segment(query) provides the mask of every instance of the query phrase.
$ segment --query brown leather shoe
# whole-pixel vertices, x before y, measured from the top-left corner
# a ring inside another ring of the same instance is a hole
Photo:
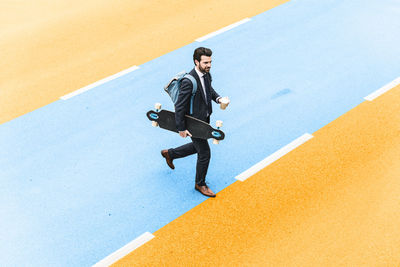
[[[163,150],[162,149],[161,154],[166,160],[167,165],[172,169],[175,169],[173,162],[173,158],[172,160],[168,152],[168,151],[169,150]]]
[[[195,189],[198,191],[202,194],[208,197],[216,197],[216,193],[215,195],[212,190],[206,185],[202,186],[195,184]]]

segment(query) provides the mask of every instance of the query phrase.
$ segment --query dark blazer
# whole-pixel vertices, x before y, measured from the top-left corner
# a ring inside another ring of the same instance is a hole
[[[180,92],[178,96],[178,100],[175,105],[175,114],[176,124],[178,131],[182,131],[186,130],[185,119],[185,115],[190,115],[205,122],[209,123],[209,116],[211,115],[212,111],[211,103],[207,103],[206,97],[205,97],[201,82],[199,77],[194,68],[189,73],[197,80],[197,90],[193,102],[193,114],[189,114],[190,112],[190,103],[191,95],[193,87],[192,82],[188,79],[183,79],[181,83]],[[211,99],[216,102],[219,96],[212,87],[210,84],[210,92],[206,92],[211,94]],[[211,84],[212,79],[210,73],[207,74]],[[209,107],[211,112],[207,115]]]

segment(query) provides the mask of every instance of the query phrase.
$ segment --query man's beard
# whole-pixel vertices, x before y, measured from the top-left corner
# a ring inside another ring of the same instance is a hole
[[[199,68],[200,72],[204,73],[208,73],[210,70],[210,66],[209,68],[205,67],[207,68],[202,68],[199,64]]]

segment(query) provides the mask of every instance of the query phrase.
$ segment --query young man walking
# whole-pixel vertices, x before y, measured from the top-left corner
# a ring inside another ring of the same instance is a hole
[[[190,73],[197,81],[197,90],[193,102],[193,113],[190,114],[190,101],[193,85],[191,81],[186,78],[182,80],[178,100],[175,105],[175,113],[176,125],[180,136],[184,138],[190,135],[192,142],[179,147],[161,151],[162,156],[165,158],[168,165],[171,169],[174,169],[173,160],[195,154],[197,153],[197,158],[195,182],[195,189],[204,195],[210,197],[216,196],[206,183],[206,177],[211,155],[210,147],[207,140],[200,139],[192,137],[190,132],[186,129],[185,120],[185,115],[189,115],[205,122],[210,123],[210,117],[212,113],[212,106],[211,99],[218,104],[221,98],[218,93],[214,90],[211,84],[212,79],[210,73],[212,52],[209,48],[199,47],[194,52],[193,58],[195,66]]]

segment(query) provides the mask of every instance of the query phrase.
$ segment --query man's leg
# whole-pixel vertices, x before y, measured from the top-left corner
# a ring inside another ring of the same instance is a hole
[[[177,148],[173,148],[168,150],[163,150],[162,149],[161,154],[166,160],[167,165],[172,169],[175,169],[173,162],[174,159],[185,157],[196,153],[196,150],[192,142],[184,145]]]
[[[193,143],[190,143],[186,144],[176,148],[172,148],[168,150],[169,156],[170,156],[172,160],[184,157],[195,154],[197,152]]]
[[[203,186],[206,185],[205,181],[211,156],[211,153],[209,145],[207,140],[192,138],[194,148],[196,149],[198,155],[196,167],[196,177],[195,181],[197,185]]]
[[[216,196],[212,190],[207,186],[205,181],[211,156],[211,153],[209,145],[207,140],[198,139],[192,138],[193,142],[194,145],[198,154],[198,156],[196,168],[196,180],[195,189],[197,190],[204,195],[210,197],[214,197]]]

